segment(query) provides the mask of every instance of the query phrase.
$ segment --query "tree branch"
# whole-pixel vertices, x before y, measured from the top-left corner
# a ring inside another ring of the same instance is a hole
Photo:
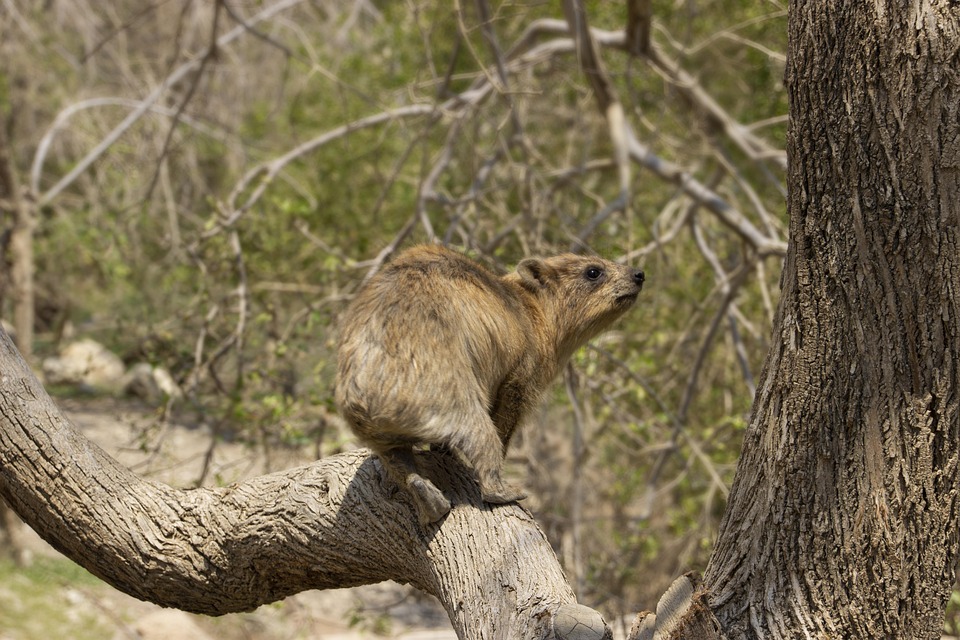
[[[629,127],[624,127],[626,146],[630,159],[644,167],[663,180],[675,184],[687,195],[699,203],[752,245],[760,256],[774,255],[783,256],[786,252],[786,242],[775,238],[769,238],[720,195],[699,181],[682,167],[660,157],[639,141]],[[530,63],[541,58],[575,50],[575,44],[571,38],[558,38],[533,46],[538,36],[569,34],[569,26],[560,20],[543,19],[532,23],[510,50],[511,67]],[[757,156],[768,157],[769,146],[721,111],[710,111],[729,124],[729,130],[741,134],[738,140],[749,148],[751,157]],[[611,32],[590,28],[591,37],[600,45],[622,49],[625,45],[623,32]],[[675,77],[693,82],[688,76],[661,55],[658,63],[672,71]],[[693,99],[705,98],[711,110],[720,108],[700,89],[690,93]]]
[[[650,48],[648,55],[654,67],[673,84],[674,88],[692,104],[702,111],[710,124],[721,130],[749,157],[755,160],[771,159],[782,169],[786,170],[786,154],[784,150],[774,148],[757,136],[747,127],[734,120],[700,85],[695,78],[684,70],[679,63],[667,57],[663,51],[654,46]]]
[[[576,45],[577,56],[580,62],[581,68],[591,87],[601,112],[604,116],[608,125],[615,158],[619,172],[620,188],[620,196],[616,202],[607,207],[613,210],[618,203],[621,209],[626,209],[629,203],[630,169],[627,142],[629,136],[629,126],[625,117],[624,111],[608,78],[597,50],[597,46],[588,23],[586,12],[580,0],[564,0],[563,5],[565,16]]]
[[[330,130],[296,147],[285,154],[267,162],[257,165],[246,173],[236,185],[229,196],[223,212],[222,219],[213,227],[200,237],[206,239],[235,224],[237,220],[258,201],[272,181],[288,164],[326,144],[360,129],[378,125],[398,118],[431,115],[437,117],[439,108],[429,104],[414,104],[372,115]],[[243,203],[238,206],[237,201],[259,176],[260,181]]]
[[[628,141],[631,158],[663,179],[677,185],[689,196],[715,215],[718,219],[752,245],[760,256],[775,255],[782,256],[786,255],[786,242],[768,237],[762,232],[729,203],[678,165],[658,157],[632,135]]]
[[[211,615],[245,611],[304,590],[353,586],[391,579],[415,586],[440,598],[460,639],[565,637],[573,626],[588,626],[596,632],[582,637],[599,639],[608,633],[596,612],[577,605],[553,552],[529,512],[516,504],[491,508],[480,500],[478,486],[466,469],[448,453],[429,452],[419,456],[424,471],[443,487],[456,506],[446,519],[424,531],[405,496],[389,483],[377,459],[364,449],[327,458],[314,464],[254,478],[222,488],[182,490],[138,478],[67,423],[5,334],[0,333],[0,495],[49,543],[99,577],[128,594],[158,604]]]
[[[214,0],[213,15],[209,44],[201,57],[200,62],[192,81],[187,89],[174,114],[158,156],[158,163],[146,191],[147,197],[152,193],[160,178],[161,167],[170,149],[180,119],[185,113],[187,107],[193,98],[202,81],[205,71],[209,64],[218,58],[219,54],[217,35],[219,28],[221,9],[226,8],[226,2],[222,0]]]
[[[334,140],[349,134],[358,129],[378,125],[396,118],[427,116],[453,115],[452,134],[459,119],[465,117],[467,110],[481,104],[496,88],[488,73],[474,82],[469,89],[439,104],[412,104],[374,114],[328,131],[281,156],[258,165],[246,173],[230,194],[220,220],[200,237],[206,239],[235,224],[262,196],[275,177],[291,162]],[[638,140],[620,112],[621,123],[617,123],[617,113],[611,121],[609,109],[607,115],[614,143],[618,144],[617,136],[622,134],[623,150],[627,157],[647,169],[660,178],[676,185],[687,195],[699,203],[752,245],[760,256],[785,255],[786,245],[784,241],[766,236],[733,206],[681,167],[656,155]],[[535,39],[543,34],[569,34],[570,28],[562,20],[536,20],[508,51],[506,69],[515,70],[549,56],[576,51],[576,42],[570,38],[559,38],[533,46]],[[605,46],[620,48],[624,47],[624,34],[589,28],[590,38]],[[624,185],[629,183],[628,174],[618,160],[622,192],[620,197],[597,215],[607,216],[626,202]],[[428,175],[424,198],[433,196],[432,187],[448,159],[442,155]],[[238,200],[257,178],[261,178],[246,200],[239,204]]]
[[[625,32],[625,48],[632,55],[645,55],[649,52],[650,42],[650,33],[652,22],[652,0],[627,0],[628,17]]]

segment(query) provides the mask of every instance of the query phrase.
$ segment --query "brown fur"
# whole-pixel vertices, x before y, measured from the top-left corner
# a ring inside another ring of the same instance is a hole
[[[505,484],[500,477],[503,455],[516,429],[575,350],[606,327],[633,305],[642,287],[644,273],[599,258],[567,254],[545,259],[522,260],[515,272],[501,277],[457,252],[438,246],[420,245],[402,253],[366,284],[343,317],[338,357],[337,405],[359,439],[375,451],[394,480],[413,494],[423,524],[439,520],[450,508],[449,502],[431,482],[417,474],[411,447],[422,443],[455,448],[476,471],[485,502],[504,503],[525,497],[521,492]]]

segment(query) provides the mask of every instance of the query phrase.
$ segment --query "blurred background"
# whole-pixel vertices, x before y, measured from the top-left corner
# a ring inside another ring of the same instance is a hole
[[[355,446],[332,405],[338,318],[364,278],[396,250],[420,242],[447,242],[494,269],[507,271],[523,257],[571,250],[599,254],[645,269],[647,282],[635,309],[575,357],[536,418],[515,438],[507,463],[510,479],[522,485],[580,600],[614,621],[651,608],[676,575],[705,566],[727,495],[773,319],[785,242],[786,2],[733,0],[642,2],[243,0],[0,0],[0,317],[50,390],[87,434],[141,474],[180,486],[214,485],[316,459]],[[145,637],[133,624],[146,611],[44,548],[3,509],[0,530],[0,638]],[[194,621],[215,637],[260,638],[329,637],[340,628],[393,636],[410,629],[449,629],[441,610],[402,586],[330,595],[306,594],[250,614]],[[596,57],[572,38],[567,19],[589,20]],[[611,104],[623,107],[626,129],[605,117]]]

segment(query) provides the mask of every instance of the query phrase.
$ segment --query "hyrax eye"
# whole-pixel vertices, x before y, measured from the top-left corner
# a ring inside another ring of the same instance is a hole
[[[584,271],[584,275],[588,280],[595,281],[599,280],[603,276],[604,272],[602,268],[594,266],[590,266]]]

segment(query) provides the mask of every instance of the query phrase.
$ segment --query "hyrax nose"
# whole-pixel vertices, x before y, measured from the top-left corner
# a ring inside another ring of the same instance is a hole
[[[633,280],[638,287],[642,286],[645,280],[645,276],[643,270],[635,270],[633,273]]]

